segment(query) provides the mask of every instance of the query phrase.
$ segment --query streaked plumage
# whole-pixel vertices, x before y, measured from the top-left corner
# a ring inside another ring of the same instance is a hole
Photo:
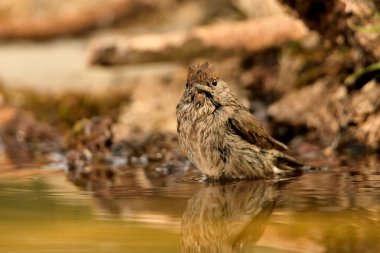
[[[242,105],[229,89],[227,83],[217,77],[215,69],[206,62],[189,68],[187,83],[184,93],[177,106],[177,129],[180,145],[190,159],[204,174],[213,179],[228,178],[232,179],[239,178],[263,178],[270,177],[276,174],[291,172],[302,167],[303,165],[280,151],[287,149],[286,145],[272,138],[257,119]]]

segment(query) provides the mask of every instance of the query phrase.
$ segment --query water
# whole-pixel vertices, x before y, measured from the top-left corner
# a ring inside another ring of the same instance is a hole
[[[174,175],[158,178],[151,177],[144,169],[133,169],[116,178],[112,184],[95,192],[73,185],[62,172],[27,169],[31,173],[22,173],[15,176],[0,177],[0,252],[14,253],[31,252],[231,252],[262,252],[266,253],[315,252],[380,252],[380,174],[379,162],[375,156],[358,162],[354,162],[322,172],[307,174],[298,178],[279,182],[265,181],[245,181],[222,184],[201,182],[190,177]]]

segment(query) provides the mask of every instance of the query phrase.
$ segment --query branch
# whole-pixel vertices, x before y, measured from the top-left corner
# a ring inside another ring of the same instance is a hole
[[[110,0],[103,3],[80,8],[74,6],[70,8],[63,8],[59,4],[55,9],[51,10],[45,11],[45,15],[40,16],[33,13],[27,13],[23,15],[9,13],[0,20],[0,38],[7,39],[48,39],[58,36],[74,34],[86,31],[92,29],[108,25],[128,16],[132,16],[141,11],[154,9],[157,4],[154,0],[152,4],[141,0],[134,1],[126,0]],[[11,3],[10,9],[13,7]]]
[[[206,57],[211,56],[223,57],[232,54],[258,51],[271,47],[279,46],[285,43],[303,38],[306,34],[307,30],[301,21],[285,16],[274,17],[230,23],[212,25],[195,28],[189,31],[183,31],[164,34],[149,34],[128,38],[119,37],[113,38],[96,39],[90,47],[90,63],[101,65],[113,65],[179,59],[189,59],[198,56]]]

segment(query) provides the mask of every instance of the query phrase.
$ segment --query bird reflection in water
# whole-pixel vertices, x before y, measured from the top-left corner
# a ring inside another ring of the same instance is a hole
[[[247,246],[255,244],[260,238],[272,213],[280,193],[278,185],[271,182],[257,181],[241,181],[243,182],[232,183],[224,185],[210,185],[202,189],[193,196],[189,201],[183,216],[181,226],[181,246],[182,252],[243,252]]]

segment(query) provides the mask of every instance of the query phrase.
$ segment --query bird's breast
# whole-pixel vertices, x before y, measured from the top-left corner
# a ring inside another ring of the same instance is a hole
[[[190,160],[205,174],[217,177],[223,169],[223,161],[220,150],[224,140],[223,127],[218,120],[212,115],[195,120],[190,124],[185,123],[186,126],[182,127],[188,131],[188,134],[180,134],[183,138],[181,146],[183,145]]]

